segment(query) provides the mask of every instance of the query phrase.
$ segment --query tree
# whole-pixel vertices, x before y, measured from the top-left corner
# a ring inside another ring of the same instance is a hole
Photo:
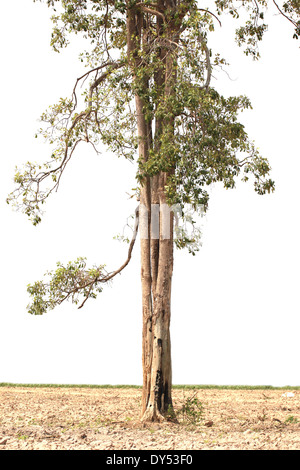
[[[69,299],[82,308],[88,299],[97,297],[105,283],[109,282],[127,266],[130,261],[138,230],[140,238],[143,328],[143,388],[141,416],[145,420],[163,420],[172,406],[172,385],[170,323],[171,286],[173,269],[174,245],[193,254],[199,249],[199,237],[196,229],[189,233],[184,227],[189,220],[194,229],[195,221],[189,217],[188,209],[207,211],[209,199],[207,189],[214,182],[222,182],[225,188],[233,188],[240,177],[245,181],[253,178],[255,191],[261,195],[274,190],[268,161],[260,155],[238,118],[239,113],[252,106],[246,96],[224,97],[212,85],[213,70],[227,64],[224,59],[209,49],[209,36],[221,23],[221,14],[228,13],[238,20],[241,12],[245,17],[236,34],[238,44],[245,48],[245,53],[255,59],[259,58],[258,44],[267,28],[264,19],[269,3],[295,26],[294,38],[298,38],[300,8],[298,0],[285,2],[281,8],[275,1],[257,0],[250,1],[216,0],[210,10],[192,0],[119,1],[103,0],[47,0],[47,4],[54,10],[51,46],[58,52],[68,44],[72,34],[81,34],[89,44],[89,49],[81,53],[80,59],[88,67],[87,72],[76,80],[70,98],[63,98],[40,117],[44,125],[39,132],[51,145],[51,158],[43,164],[28,162],[15,173],[16,188],[7,199],[25,213],[35,225],[41,222],[42,206],[53,191],[58,189],[64,172],[80,142],[88,142],[98,153],[100,144],[120,156],[136,162],[137,187],[133,195],[139,200],[135,213],[135,222],[126,260],[117,271],[109,272],[100,264],[87,268],[85,259],[79,258],[65,266],[61,264],[43,280],[27,286],[33,302],[28,307],[30,314],[40,315]],[[78,97],[78,90],[89,79],[88,84],[82,96]]]

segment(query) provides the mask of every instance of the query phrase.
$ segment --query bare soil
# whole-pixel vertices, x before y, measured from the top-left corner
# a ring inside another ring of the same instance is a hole
[[[213,389],[185,390],[175,389],[173,393],[175,410],[179,410],[189,397],[195,397],[202,404],[203,410],[200,421],[196,424],[188,421],[156,423],[141,423],[140,415],[141,390],[133,388],[45,388],[11,387],[0,387],[0,449],[40,450],[45,449],[50,450],[184,450],[203,449],[246,450],[300,450],[300,390],[290,391],[272,389],[240,390]]]

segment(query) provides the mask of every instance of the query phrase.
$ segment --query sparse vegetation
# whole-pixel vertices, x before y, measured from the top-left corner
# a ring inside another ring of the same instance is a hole
[[[179,410],[178,415],[182,416],[183,422],[189,424],[193,424],[193,425],[197,424],[201,421],[203,414],[203,406],[196,396],[191,397],[187,399]]]
[[[173,389],[188,390],[202,390],[200,389],[207,390],[213,389],[220,390],[300,390],[300,386],[282,386],[260,385],[255,386],[251,385],[212,385],[208,384],[191,385],[182,385],[178,384],[172,386]],[[0,387],[18,387],[41,388],[88,388],[95,389],[93,388],[108,389],[142,389],[141,385],[127,385],[95,384],[37,384],[1,382]],[[270,397],[263,395],[265,399],[270,399]]]
[[[295,417],[292,415],[291,415],[287,417],[285,421],[286,424],[294,424],[299,422],[299,420]]]
[[[263,388],[215,387],[174,387],[173,391],[176,420],[166,420],[161,423],[141,423],[140,418],[140,401],[142,394],[142,387],[64,386],[16,386],[5,386],[0,387],[0,434],[4,436],[0,441],[0,449],[60,449],[65,450],[95,449],[99,450],[176,449],[300,449],[300,437],[299,432],[300,414],[299,393],[294,386],[292,396],[286,396],[282,389],[270,388],[267,394],[269,399],[265,399],[265,392]]]

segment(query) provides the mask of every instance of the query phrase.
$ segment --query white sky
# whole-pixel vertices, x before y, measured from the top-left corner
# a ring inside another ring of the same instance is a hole
[[[109,270],[117,268],[126,258],[128,247],[112,239],[121,231],[136,204],[125,195],[135,184],[135,166],[108,154],[99,156],[83,145],[75,155],[62,181],[60,189],[47,204],[44,219],[38,227],[33,227],[24,215],[14,212],[5,203],[6,196],[13,188],[14,167],[29,160],[48,159],[49,147],[33,137],[39,126],[38,118],[48,105],[53,104],[62,96],[69,96],[76,78],[82,74],[82,64],[77,60],[78,50],[70,49],[58,54],[49,47],[51,30],[50,13],[45,5],[26,0],[16,0],[1,4],[1,73],[0,77],[1,111],[0,117],[1,149],[0,196],[1,226],[0,382],[33,383],[141,384],[141,310],[139,250],[137,245],[131,265],[97,299],[88,301],[82,311],[68,303],[41,317],[30,316],[25,309],[29,301],[26,285],[42,278],[44,272],[55,268],[57,261],[66,262],[85,255],[91,265],[106,263]],[[231,65],[228,70],[233,81],[225,73],[218,76],[218,85],[225,94],[246,94],[251,99],[254,109],[243,114],[242,119],[263,155],[270,159],[277,192],[263,197],[256,194],[251,184],[240,184],[236,190],[226,191],[217,186],[213,189],[208,213],[203,222],[203,247],[195,258],[185,252],[176,252],[172,304],[173,383],[180,384],[300,385],[299,362],[299,234],[299,75],[300,43],[292,39],[292,26],[282,18],[272,17],[272,24],[261,47],[262,59],[258,64],[242,54],[225,25],[219,30],[216,43]]]

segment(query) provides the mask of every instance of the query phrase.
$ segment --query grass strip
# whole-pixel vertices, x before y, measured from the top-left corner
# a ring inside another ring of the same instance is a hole
[[[119,384],[115,385],[109,384],[46,384],[9,383],[3,382],[0,383],[0,387],[17,387],[40,388],[72,388],[105,389],[109,388],[114,389],[140,389],[143,387],[140,385],[125,385]],[[282,386],[260,385],[216,385],[180,384],[176,384],[178,385],[173,385],[173,389],[205,389],[228,390],[300,390],[300,386]]]

